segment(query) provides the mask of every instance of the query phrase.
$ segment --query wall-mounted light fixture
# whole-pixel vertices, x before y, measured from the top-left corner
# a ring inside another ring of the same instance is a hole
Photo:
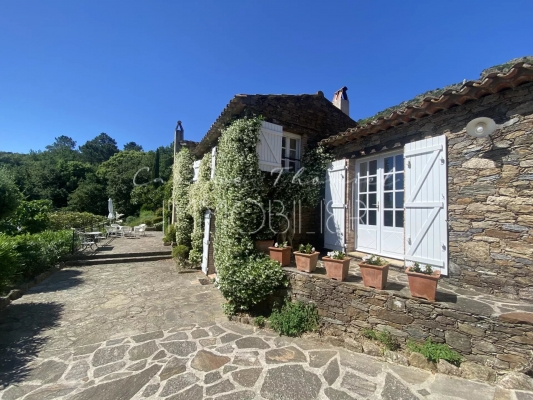
[[[467,134],[475,138],[483,138],[488,137],[499,127],[493,119],[485,117],[479,117],[481,118],[476,118],[472,120],[467,124],[466,129]]]

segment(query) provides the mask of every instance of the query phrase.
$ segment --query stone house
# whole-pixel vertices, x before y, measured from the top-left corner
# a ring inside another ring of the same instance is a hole
[[[358,124],[349,117],[349,112],[346,88],[342,88],[335,93],[333,103],[325,98],[323,92],[319,91],[315,94],[289,95],[249,95],[241,94],[235,95],[226,106],[200,142],[191,150],[196,159],[201,160],[204,154],[211,152],[215,157],[213,165],[216,169],[216,146],[223,129],[235,120],[247,116],[262,116],[264,120],[260,135],[260,142],[258,146],[259,166],[262,171],[277,173],[280,169],[297,170],[301,167],[301,159],[306,150],[315,146],[322,140],[341,131],[354,127]],[[204,246],[202,269],[207,274],[214,273],[213,252],[214,216],[208,211],[205,215]],[[306,239],[306,232],[320,231],[320,225],[315,216],[321,211],[303,209],[299,216],[298,230],[293,237],[296,244]],[[195,163],[195,177],[199,166],[199,161]]]
[[[335,153],[337,158],[328,172],[327,187],[331,196],[327,198],[324,247],[348,251],[352,255],[378,254],[402,265],[417,262],[439,268],[450,283],[460,286],[473,286],[480,292],[533,302],[533,65],[522,62],[507,66],[506,71],[485,73],[480,80],[466,82],[424,98],[415,104],[401,105],[367,123],[352,127],[321,142]],[[496,124],[489,137],[472,137],[490,126],[492,119]],[[482,122],[467,133],[467,124],[479,117],[486,118]]]

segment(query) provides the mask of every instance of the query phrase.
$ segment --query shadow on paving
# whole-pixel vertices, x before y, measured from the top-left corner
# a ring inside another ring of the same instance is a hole
[[[0,313],[0,389],[4,388],[11,384],[17,383],[25,380],[30,372],[28,365],[38,354],[48,339],[37,336],[43,331],[58,326],[58,322],[64,306],[56,303],[27,303],[25,304],[11,304]]]
[[[83,272],[76,270],[60,270],[53,275],[53,279],[50,279],[30,289],[28,293],[42,293],[53,292],[62,290],[66,290],[81,284],[85,281],[83,279],[78,277]]]

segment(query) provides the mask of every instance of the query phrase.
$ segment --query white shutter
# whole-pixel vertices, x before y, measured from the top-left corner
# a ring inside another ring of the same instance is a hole
[[[197,160],[196,162],[195,160],[193,165],[194,171],[193,182],[197,181],[198,179],[200,163],[201,163],[201,160]]]
[[[282,142],[283,130],[282,126],[262,121],[262,125],[259,137],[259,141],[257,147],[257,152],[259,160],[259,168],[264,171],[271,172],[272,170],[281,168],[282,146]]]
[[[211,213],[208,209],[204,215],[204,231],[203,244],[202,263],[201,267],[203,272],[207,275],[208,271],[209,250],[210,242],[210,225]]]
[[[446,137],[443,135],[407,144],[404,149],[405,165],[405,260],[412,263],[417,261],[423,266],[427,264],[440,269],[442,274],[448,274],[448,241],[447,218],[447,174]]]
[[[211,174],[210,178],[211,180],[214,179],[215,170],[216,160],[216,153],[217,149],[218,148],[214,147],[212,149],[211,167]]]
[[[324,240],[324,247],[327,249],[345,251],[345,215],[346,201],[345,196],[346,190],[346,162],[344,159],[330,163],[326,172],[325,203]]]

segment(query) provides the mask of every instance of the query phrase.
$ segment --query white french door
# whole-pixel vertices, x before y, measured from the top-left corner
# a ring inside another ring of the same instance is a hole
[[[403,259],[404,255],[404,160],[403,151],[376,156],[363,158],[356,163],[356,191],[354,204],[356,224],[356,250],[389,257]]]

